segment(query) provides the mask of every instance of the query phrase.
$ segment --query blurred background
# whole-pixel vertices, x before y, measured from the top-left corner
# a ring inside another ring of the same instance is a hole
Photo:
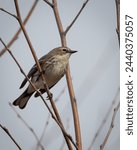
[[[110,126],[114,108],[119,101],[119,61],[119,48],[116,30],[116,17],[115,0],[90,0],[80,16],[68,33],[67,36],[67,43],[70,48],[79,51],[70,58],[71,77],[72,75],[74,89],[78,106],[81,128],[83,146],[83,150],[99,150]],[[9,102],[13,102],[23,91],[25,89],[18,89],[24,77],[7,51],[0,59],[0,123],[8,128],[11,133],[23,150],[28,150],[41,149],[37,147],[37,141],[32,133],[17,116],[9,104]],[[33,13],[28,22],[25,26],[37,55],[39,58],[47,53],[52,49],[61,45],[58,31],[54,15],[52,10],[44,1],[40,0],[39,1]],[[52,118],[48,119],[49,113],[48,113],[47,109],[40,98],[35,98],[32,96],[26,108],[22,110],[15,108],[22,117],[35,132],[39,139],[43,133],[45,133],[41,142],[46,150],[55,150],[68,149],[64,144],[64,140],[61,131]],[[64,76],[59,83],[51,90],[55,99],[61,94],[56,103],[64,124],[70,134],[75,139],[72,113],[66,81]],[[23,34],[21,33],[18,38],[10,48],[16,58],[26,73],[28,72],[34,63],[34,61],[26,41]],[[58,0],[58,6],[64,29],[69,25],[81,7],[84,1],[82,0]],[[0,11],[0,36],[6,44],[8,43],[18,29],[20,24],[12,17]],[[114,121],[114,127],[105,147],[105,150],[120,150],[120,131],[119,110]],[[15,145],[2,129],[0,129],[0,149],[7,150],[15,150],[18,148]],[[19,2],[22,18],[23,20],[25,18],[32,5],[34,0],[25,1],[21,0]],[[0,7],[16,15],[14,4],[14,1],[4,0],[0,0]],[[94,142],[92,141],[101,125],[101,129]],[[49,122],[45,132],[43,132],[47,119]],[[0,42],[0,50],[4,47]],[[103,120],[105,124],[101,124]],[[46,94],[43,95],[46,99]]]

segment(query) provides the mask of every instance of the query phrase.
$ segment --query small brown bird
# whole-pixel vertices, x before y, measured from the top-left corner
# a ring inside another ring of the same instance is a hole
[[[40,58],[39,61],[40,65],[45,76],[47,85],[48,85],[49,89],[53,87],[64,75],[66,71],[67,66],[69,61],[68,61],[71,55],[72,54],[78,51],[71,50],[67,47],[57,47],[49,52],[49,53]],[[29,84],[27,88],[13,103],[13,105],[18,106],[22,109],[25,108],[26,105],[31,96],[32,96],[34,92],[35,94],[34,96],[37,97],[39,96],[39,93],[35,92],[35,89]],[[30,78],[32,82],[36,87],[42,94],[46,92],[42,80],[40,76],[41,76],[37,68],[36,63],[31,69],[28,74],[28,78]],[[27,82],[28,81],[27,78],[25,78],[22,83],[20,87],[20,89],[24,87],[24,86]]]

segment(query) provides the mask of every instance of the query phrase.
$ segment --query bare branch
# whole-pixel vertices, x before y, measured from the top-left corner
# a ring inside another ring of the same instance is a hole
[[[57,1],[56,0],[52,0],[53,6],[53,10],[57,25],[60,36],[62,46],[67,46],[66,39],[64,32],[63,27],[59,13],[57,5]]]
[[[31,8],[23,22],[24,25],[26,25],[27,21],[28,21],[34,10],[39,1],[40,0],[35,0]],[[13,37],[9,42],[7,45],[8,48],[15,42],[18,37],[18,36],[22,30],[20,27]],[[0,52],[0,58],[6,51],[6,50],[4,47]]]
[[[103,142],[100,146],[100,150],[103,150],[106,144],[111,133],[113,128],[114,128],[114,124],[115,118],[120,106],[120,101],[118,104],[114,109],[114,110],[111,122],[110,127],[105,138]]]
[[[74,122],[75,132],[77,145],[79,149],[80,150],[82,150],[82,143],[81,134],[80,125],[78,111],[77,104],[74,92],[72,81],[70,74],[70,69],[68,65],[68,68],[66,72],[66,76],[68,87],[69,92],[70,96],[71,103],[73,115]]]
[[[118,37],[119,45],[120,43],[120,0],[115,0],[116,8],[117,22],[117,29],[116,30]]]
[[[46,119],[45,125],[40,138],[39,141],[38,143],[37,141],[36,150],[39,148],[40,142],[41,144],[44,137],[46,130],[49,124],[50,116],[50,114],[48,114],[47,121]]]
[[[9,101],[9,105],[16,114],[17,116],[22,122],[30,131],[34,136],[36,140],[39,144],[42,150],[44,150],[44,148],[39,139],[33,128],[28,125],[28,124],[16,110],[10,102]]]
[[[51,3],[47,0],[42,0],[45,2],[51,7],[53,8],[53,4]]]
[[[0,8],[0,10],[4,12],[13,17],[17,19],[17,16],[14,14],[13,14],[2,8]]]
[[[74,123],[75,131],[76,144],[77,144],[79,150],[82,150],[82,146],[81,133],[79,119],[78,110],[75,97],[72,81],[70,73],[70,68],[68,64],[68,67],[66,71],[66,78],[69,92],[71,103],[72,110],[73,114]],[[61,40],[62,47],[63,46],[67,46],[66,37],[66,35],[64,33],[63,27],[60,17],[58,10],[57,4],[57,0],[52,0],[53,6],[53,10],[55,17],[59,32]]]
[[[75,17],[70,24],[66,29],[64,32],[65,36],[67,33],[76,21],[85,7],[86,5],[89,1],[90,0],[86,0],[83,4],[81,8]]]
[[[10,138],[18,148],[20,150],[22,150],[18,143],[16,141],[10,133],[8,129],[0,124],[0,126]]]
[[[67,119],[67,124],[66,129],[67,131],[70,127],[70,118]],[[65,146],[65,142],[64,141],[61,145],[60,150],[63,150]]]

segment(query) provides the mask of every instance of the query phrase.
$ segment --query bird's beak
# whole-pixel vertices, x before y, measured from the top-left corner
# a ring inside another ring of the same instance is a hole
[[[71,55],[72,54],[77,52],[78,51],[72,50],[70,50]]]

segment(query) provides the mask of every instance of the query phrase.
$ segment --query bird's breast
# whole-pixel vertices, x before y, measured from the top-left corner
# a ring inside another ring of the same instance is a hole
[[[50,73],[50,76],[54,76],[63,75],[61,74],[65,73],[65,71],[67,67],[68,61],[69,60],[65,58],[67,57],[63,57],[57,56],[59,57],[56,57],[53,59],[52,60],[47,66],[45,69],[45,72],[48,76]]]
[[[53,64],[52,71],[53,75],[63,75],[61,74],[65,73],[66,68],[68,63],[67,61],[57,61]]]

